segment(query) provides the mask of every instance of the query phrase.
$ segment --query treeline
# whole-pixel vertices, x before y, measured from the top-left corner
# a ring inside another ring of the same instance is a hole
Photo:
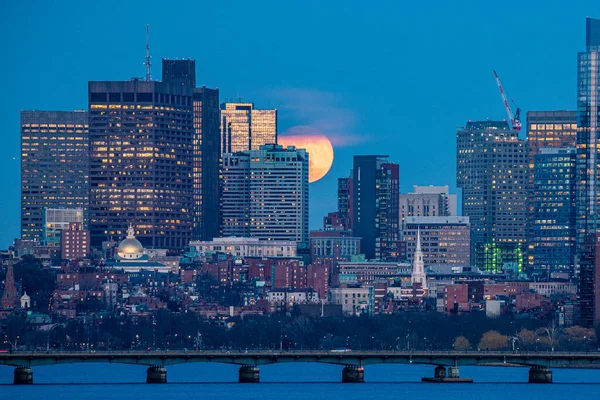
[[[581,350],[597,348],[595,330],[578,327],[561,329],[545,321],[516,319],[506,316],[490,320],[482,313],[449,316],[439,313],[407,313],[387,316],[334,318],[310,317],[294,313],[219,320],[204,319],[193,313],[173,313],[164,311],[149,317],[113,316],[101,314],[76,320],[67,320],[39,329],[34,325],[26,323],[25,316],[10,316],[2,325],[5,347],[24,349],[50,349],[73,350],[91,349],[112,350],[155,349],[283,349],[287,350],[318,349],[329,350],[339,348],[393,350],[456,350],[479,349],[484,350],[513,349],[534,350],[550,349]]]

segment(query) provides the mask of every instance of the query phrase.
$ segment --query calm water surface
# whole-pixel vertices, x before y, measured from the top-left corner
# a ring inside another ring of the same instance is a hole
[[[284,399],[321,400],[385,399],[436,400],[440,399],[483,400],[518,400],[595,399],[600,397],[600,370],[572,370],[554,369],[554,385],[534,385],[526,383],[528,378],[528,368],[480,367],[460,367],[461,376],[474,378],[475,384],[427,384],[419,382],[422,376],[433,376],[433,366],[415,365],[375,365],[365,367],[365,384],[340,384],[342,366],[304,363],[261,366],[261,384],[237,384],[238,366],[212,363],[198,363],[168,367],[168,384],[145,385],[146,367],[115,364],[93,364],[89,363],[34,367],[34,386],[12,386],[13,367],[0,366],[0,399],[58,399],[66,396],[79,398],[83,400],[109,399],[192,399],[196,400],[233,399],[280,400]]]

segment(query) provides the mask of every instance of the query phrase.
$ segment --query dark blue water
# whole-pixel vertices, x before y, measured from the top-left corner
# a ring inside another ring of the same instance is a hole
[[[365,384],[340,384],[342,366],[304,363],[260,366],[262,383],[258,384],[237,384],[238,366],[210,363],[200,363],[168,366],[168,384],[148,385],[144,383],[146,378],[146,367],[115,364],[94,364],[90,363],[33,367],[35,385],[29,386],[12,386],[13,367],[0,366],[0,399],[57,399],[67,396],[84,400],[125,399],[129,400],[178,399],[210,400],[237,399],[275,400],[302,399],[318,400],[389,399],[432,400],[444,399],[479,400],[521,400],[594,399],[600,397],[600,370],[576,370],[554,369],[554,385],[527,384],[528,369],[503,367],[460,367],[461,377],[474,377],[474,384],[429,384],[420,382],[421,377],[433,375],[433,366],[417,365],[374,365],[365,367]]]

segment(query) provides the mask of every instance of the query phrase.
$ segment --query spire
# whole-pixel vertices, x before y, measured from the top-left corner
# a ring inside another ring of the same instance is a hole
[[[146,69],[146,75],[145,79],[147,83],[151,81],[151,58],[150,54],[149,37],[149,24],[147,24],[146,27],[146,49],[145,60],[144,64]]]
[[[13,263],[11,259],[8,263],[7,272],[5,279],[3,295],[2,294],[1,304],[3,308],[11,308],[15,307],[17,298],[15,285]]]
[[[426,289],[426,275],[425,273],[423,256],[421,248],[421,244],[420,227],[418,227],[417,237],[416,242],[416,247],[413,256],[413,268],[411,276],[411,281],[413,286],[417,283],[421,284],[422,288]]]
[[[135,239],[135,234],[134,229],[132,224],[129,224],[129,226],[127,232],[127,239]]]

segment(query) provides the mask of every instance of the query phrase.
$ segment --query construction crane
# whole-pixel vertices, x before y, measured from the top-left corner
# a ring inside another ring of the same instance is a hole
[[[522,125],[520,119],[520,110],[517,106],[514,117],[512,111],[508,102],[507,97],[500,80],[495,70],[493,72],[505,108],[511,125],[513,130],[520,131]],[[514,100],[513,103],[514,105]]]

